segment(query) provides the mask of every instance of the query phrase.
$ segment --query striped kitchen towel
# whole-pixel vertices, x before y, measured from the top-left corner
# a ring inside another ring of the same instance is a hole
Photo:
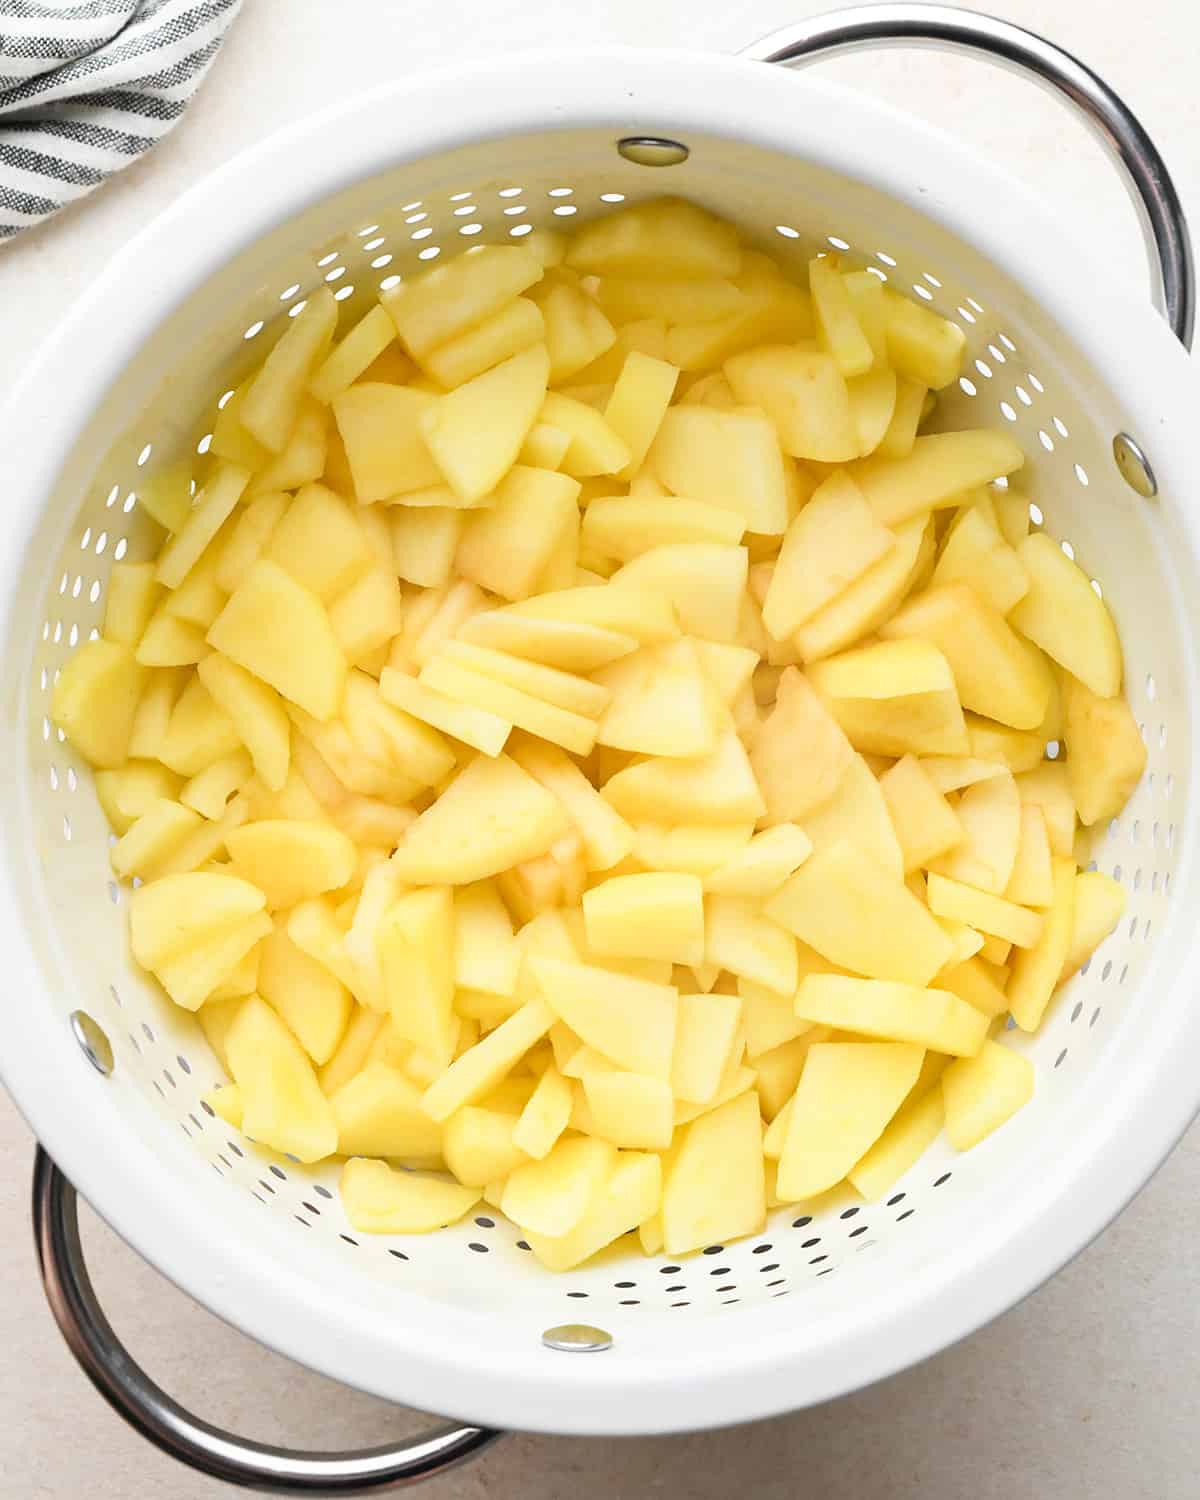
[[[242,0],[0,0],[0,241],[10,238],[84,195],[147,151],[172,129],[204,77]]]

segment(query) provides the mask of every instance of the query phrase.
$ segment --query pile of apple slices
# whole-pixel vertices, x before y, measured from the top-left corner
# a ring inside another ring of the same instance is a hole
[[[359,1230],[409,1234],[451,1223],[483,1199],[513,1219],[547,1267],[571,1268],[637,1225],[644,1250],[675,1255],[758,1231],[770,1206],[807,1201],[844,1182],[869,1199],[888,1191],[942,1128],[963,1149],[1001,1125],[1033,1093],[1033,1067],[1003,1040],[1008,1020],[1035,1031],[1055,993],[1119,920],[1120,886],[1076,867],[1076,831],[1119,812],[1143,770],[1144,746],[1123,697],[1120,643],[1106,607],[1070,554],[1030,523],[1029,501],[1007,482],[1023,455],[1005,432],[919,430],[963,357],[960,329],[829,254],[791,274],[699,207],[667,199],[614,211],[567,238],[539,231],[407,278],[370,308],[340,308],[324,287],[293,312],[264,362],[218,401],[204,458],[159,470],[137,496],[165,533],[155,558],[113,567],[102,634],[73,653],[54,685],[53,716],[88,762],[115,834],[112,868],[136,887],[128,903],[133,958],[198,1021],[233,1082],[208,1097],[212,1108],[258,1143],[307,1163],[340,1155],[346,1216]]]

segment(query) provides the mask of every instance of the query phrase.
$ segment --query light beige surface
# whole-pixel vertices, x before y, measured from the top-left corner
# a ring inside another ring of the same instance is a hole
[[[1118,1225],[1056,1280],[994,1326],[916,1370],[834,1405],[766,1424],[698,1437],[624,1442],[512,1438],[469,1468],[426,1486],[430,1500],[540,1500],[661,1494],[675,1500],[825,1496],[832,1500],[1017,1500],[1075,1500],[1102,1493],[1116,1500],[1183,1500],[1196,1494],[1200,1466],[1200,1316],[1192,1267],[1200,1253],[1200,1134],[1193,1133]],[[579,9],[545,0],[250,0],[202,95],[166,146],[99,194],[0,253],[0,396],[67,301],[136,227],[252,136],[400,73],[510,47],[542,43],[631,42],[731,50],[777,25],[824,8],[819,1],[615,0],[583,23]],[[0,1500],[206,1500],[232,1491],[178,1469],[128,1432],[91,1391],[56,1334],[38,1289],[26,1205],[31,1136],[0,1094]],[[85,1233],[102,1299],[132,1350],[164,1385],[207,1417],[268,1441],[341,1445],[382,1441],[419,1428],[419,1418],[328,1383],[248,1343],[163,1282],[89,1216]],[[963,61],[893,54],[832,64],[829,71],[954,128],[1076,214],[1123,274],[1143,279],[1134,221],[1094,145],[1049,102],[1019,83]],[[994,0],[988,9],[1044,30],[1085,58],[1128,97],[1160,144],[1200,224],[1200,105],[1193,78],[1200,33],[1194,8],[1180,0]]]

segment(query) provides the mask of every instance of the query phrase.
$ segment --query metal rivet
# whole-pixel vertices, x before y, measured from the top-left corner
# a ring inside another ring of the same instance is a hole
[[[1126,482],[1138,495],[1148,499],[1157,496],[1158,487],[1152,466],[1138,443],[1128,433],[1120,432],[1114,438],[1112,444],[1113,455],[1119,471]]]
[[[601,1352],[612,1348],[613,1337],[605,1331],[592,1326],[579,1324],[569,1324],[549,1328],[542,1334],[542,1342],[549,1349],[564,1352]]]
[[[617,150],[623,158],[635,164],[650,167],[664,167],[680,164],[686,161],[690,153],[689,148],[681,142],[666,138],[644,137],[627,137],[618,141]]]
[[[82,1010],[75,1010],[69,1018],[73,1033],[83,1053],[100,1074],[107,1077],[113,1072],[114,1056],[110,1042],[105,1032],[91,1016]]]

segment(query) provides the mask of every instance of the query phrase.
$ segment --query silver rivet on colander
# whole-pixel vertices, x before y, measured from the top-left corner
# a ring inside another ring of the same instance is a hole
[[[542,1342],[549,1349],[564,1352],[601,1352],[612,1348],[613,1338],[608,1332],[592,1326],[579,1324],[569,1324],[549,1328],[542,1334]]]
[[[689,148],[682,143],[668,138],[642,137],[626,137],[618,141],[617,148],[623,158],[635,164],[650,167],[662,167],[680,164],[686,161],[690,153]]]
[[[1158,492],[1157,482],[1152,466],[1138,443],[1128,433],[1120,432],[1114,438],[1112,444],[1114,459],[1119,471],[1126,482],[1136,493],[1144,498],[1154,498]]]
[[[106,1033],[90,1015],[80,1009],[70,1015],[70,1024],[75,1038],[86,1058],[104,1076],[108,1076],[113,1072],[114,1060],[112,1048]]]

